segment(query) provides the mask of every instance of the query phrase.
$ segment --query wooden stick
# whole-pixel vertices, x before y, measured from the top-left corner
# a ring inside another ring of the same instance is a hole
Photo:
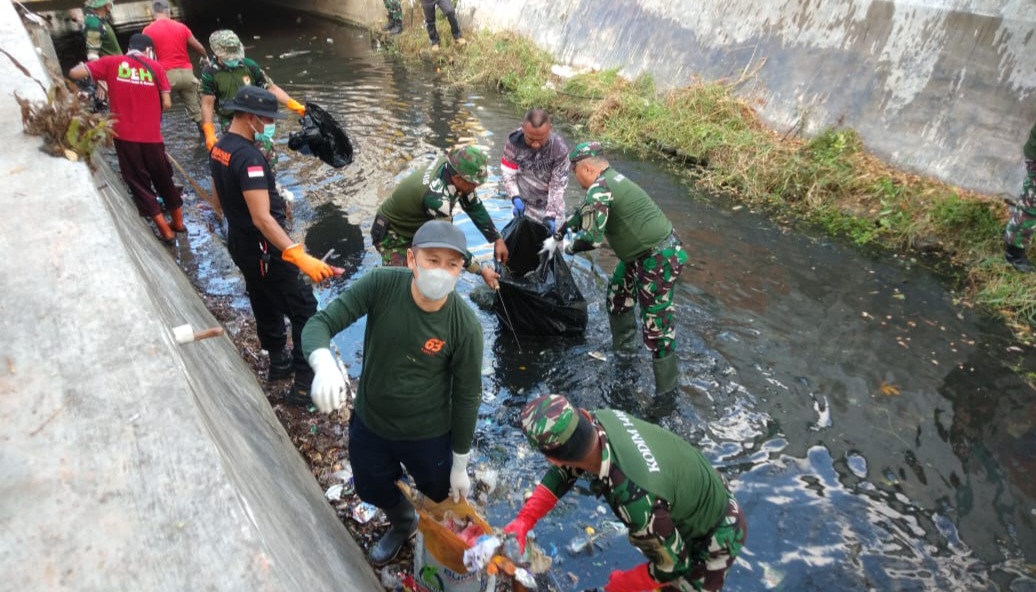
[[[199,186],[195,181],[172,155],[167,150],[166,155],[169,160],[180,173],[189,182],[192,187],[212,208],[216,215],[219,222],[222,222],[223,216],[221,205]]]

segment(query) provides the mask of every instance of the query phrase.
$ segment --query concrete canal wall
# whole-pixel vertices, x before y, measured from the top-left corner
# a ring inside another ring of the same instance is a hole
[[[493,30],[515,30],[552,52],[560,62],[620,69],[627,77],[649,72],[661,86],[686,86],[696,78],[734,80],[747,79],[737,87],[742,95],[762,99],[759,110],[770,125],[781,132],[800,128],[811,134],[830,125],[844,125],[858,130],[869,150],[902,167],[987,193],[1018,192],[1023,172],[1021,148],[1036,118],[1036,36],[1036,3],[1031,0],[849,0],[834,2],[808,0],[482,0],[458,0],[463,23]],[[270,0],[280,4],[363,25],[382,25],[386,18],[381,0]]]
[[[14,64],[15,60],[46,85],[48,75],[9,0],[0,0],[0,47],[14,59],[0,54],[0,158],[2,215],[0,223],[0,437],[0,557],[3,590],[147,590],[151,591],[382,590],[381,586],[278,421],[249,367],[227,336],[177,346],[170,328],[185,323],[199,329],[218,325],[172,257],[142,221],[117,176],[103,162],[95,175],[85,165],[43,154],[40,139],[22,134],[21,113],[13,95],[44,100],[44,90]]]

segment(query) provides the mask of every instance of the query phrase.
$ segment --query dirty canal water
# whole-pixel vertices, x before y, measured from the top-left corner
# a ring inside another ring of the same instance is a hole
[[[1036,590],[1036,479],[1036,392],[1017,369],[1036,369],[1036,353],[1016,345],[1007,330],[953,299],[946,282],[915,261],[866,255],[827,239],[791,233],[734,204],[701,196],[663,166],[616,154],[612,165],[643,186],[668,214],[691,256],[676,294],[681,392],[674,400],[652,401],[653,380],[647,353],[621,360],[612,353],[602,297],[615,260],[607,249],[573,258],[574,275],[589,304],[589,326],[584,336],[562,339],[515,338],[488,312],[477,310],[485,331],[484,394],[472,467],[496,486],[488,496],[488,515],[495,526],[506,524],[548,465],[525,444],[518,427],[517,413],[528,399],[545,392],[562,392],[584,407],[615,407],[652,420],[696,443],[730,480],[750,522],[747,547],[728,577],[727,590]],[[347,287],[352,278],[379,263],[366,236],[376,207],[403,175],[455,142],[476,142],[490,152],[490,181],[478,190],[499,228],[510,218],[510,203],[498,193],[499,159],[507,133],[516,127],[522,112],[489,90],[452,87],[428,66],[405,66],[362,31],[282,11],[276,23],[232,22],[253,58],[293,97],[318,103],[342,120],[357,148],[355,164],[338,171],[287,149],[286,142],[297,121],[278,124],[280,181],[293,193],[294,231],[317,256],[335,248],[331,262],[347,269],[346,275],[319,290],[322,304]],[[537,540],[556,560],[547,585],[560,591],[603,586],[611,570],[642,563],[604,504],[580,488],[536,528]],[[176,252],[206,293],[235,296],[238,306],[247,307],[242,283],[221,242],[225,234],[205,204],[191,193],[188,244]],[[165,121],[167,149],[208,188],[204,148],[178,107]],[[362,322],[336,338],[353,377],[360,373]],[[457,219],[478,256],[491,250],[463,213]],[[597,532],[591,551],[569,552],[588,526]],[[482,281],[466,273],[458,289],[466,298]],[[206,39],[216,22],[190,23],[199,39]],[[573,178],[566,197],[570,210],[582,196]],[[587,139],[561,124],[558,129],[571,142]]]

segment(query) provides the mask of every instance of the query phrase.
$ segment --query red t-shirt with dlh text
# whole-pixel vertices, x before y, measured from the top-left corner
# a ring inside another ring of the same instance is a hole
[[[137,53],[131,55],[105,56],[85,64],[96,81],[107,81],[110,111],[115,121],[113,128],[116,138],[126,141],[146,143],[163,143],[161,131],[161,101],[160,92],[170,92],[170,86],[164,69],[157,62]]]
[[[189,59],[187,41],[194,35],[186,25],[168,18],[163,18],[153,22],[143,29],[143,33],[153,39],[155,55],[158,61],[166,70],[177,69],[192,69],[192,65]]]

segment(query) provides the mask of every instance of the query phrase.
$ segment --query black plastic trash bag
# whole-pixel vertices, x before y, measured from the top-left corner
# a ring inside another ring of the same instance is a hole
[[[493,310],[502,324],[509,325],[517,335],[567,335],[583,333],[587,324],[586,302],[575,283],[570,270],[559,250],[549,257],[537,254],[549,233],[543,224],[522,216],[513,219],[501,231],[509,252],[508,268],[501,270],[500,289],[494,300]]]
[[[345,131],[330,114],[313,102],[306,102],[306,114],[301,119],[301,131],[289,133],[288,147],[305,155],[313,155],[335,168],[340,168],[351,163],[353,159],[353,147]]]

